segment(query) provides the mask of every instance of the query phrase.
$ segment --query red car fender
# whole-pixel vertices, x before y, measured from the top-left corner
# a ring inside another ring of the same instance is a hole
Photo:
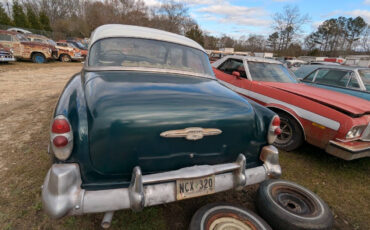
[[[302,123],[303,121],[304,123],[304,119],[303,119],[293,110],[284,106],[279,104],[272,103],[270,104],[266,104],[265,106],[270,109],[274,111],[279,110],[283,111],[283,112],[287,113],[295,119],[300,126],[303,132],[304,138],[306,141],[306,134],[305,129]]]

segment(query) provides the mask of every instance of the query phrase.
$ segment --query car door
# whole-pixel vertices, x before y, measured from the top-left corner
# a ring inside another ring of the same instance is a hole
[[[243,60],[234,58],[228,58],[228,59],[218,66],[216,71],[218,71],[217,73],[217,77],[222,81],[231,84],[236,87],[240,88],[238,89],[246,89],[250,88],[250,81],[247,74]],[[232,74],[234,71],[238,72],[240,76],[239,77],[235,76]],[[235,91],[240,92],[240,90]]]

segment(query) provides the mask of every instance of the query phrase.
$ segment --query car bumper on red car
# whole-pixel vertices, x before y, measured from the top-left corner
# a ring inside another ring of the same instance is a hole
[[[184,168],[178,170],[146,175],[142,175],[138,166],[133,169],[132,178],[130,186],[126,188],[99,190],[92,191],[81,188],[81,178],[79,165],[74,163],[64,164],[53,164],[46,177],[42,189],[42,199],[44,208],[49,215],[54,218],[60,218],[66,215],[78,215],[86,213],[90,213],[105,212],[108,216],[114,211],[124,209],[130,209],[138,211],[147,206],[157,205],[172,202],[179,200],[177,184],[177,181],[195,179],[210,176],[214,177],[214,192],[219,192],[231,189],[241,189],[248,185],[259,183],[269,178],[278,178],[281,174],[281,169],[278,160],[278,150],[273,146],[264,146],[259,157],[265,163],[261,166],[246,169],[246,158],[241,153],[235,162],[215,165],[203,165]]]
[[[370,157],[370,142],[366,141],[357,141],[345,142],[335,141],[331,140],[328,145],[327,144],[326,150],[328,153],[343,159],[346,160],[352,160],[360,158],[369,157]]]

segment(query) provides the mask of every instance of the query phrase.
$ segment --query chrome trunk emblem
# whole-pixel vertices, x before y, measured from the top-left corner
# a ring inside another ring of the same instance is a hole
[[[163,132],[159,135],[162,137],[169,138],[180,138],[184,137],[188,140],[197,140],[201,139],[205,136],[218,135],[222,133],[222,131],[218,129],[212,128],[191,127],[187,128],[178,130],[171,130]]]

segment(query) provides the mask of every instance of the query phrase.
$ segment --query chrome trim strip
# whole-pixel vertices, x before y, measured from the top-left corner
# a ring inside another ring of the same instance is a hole
[[[202,74],[193,72],[177,70],[167,69],[156,68],[140,67],[134,67],[114,66],[96,66],[98,67],[92,66],[88,66],[86,65],[82,68],[87,71],[138,71],[145,72],[164,73],[179,74],[184,75],[188,75],[198,77],[202,77],[214,80],[216,80],[215,77],[206,74]]]
[[[250,97],[254,98],[267,104],[272,103],[280,104],[284,106],[293,110],[297,114],[301,117],[305,119],[319,124],[334,130],[337,131],[340,127],[340,123],[334,120],[325,117],[307,110],[301,108],[273,98],[242,88],[233,85],[227,82],[218,79],[218,81],[226,87],[229,88],[234,91]]]

